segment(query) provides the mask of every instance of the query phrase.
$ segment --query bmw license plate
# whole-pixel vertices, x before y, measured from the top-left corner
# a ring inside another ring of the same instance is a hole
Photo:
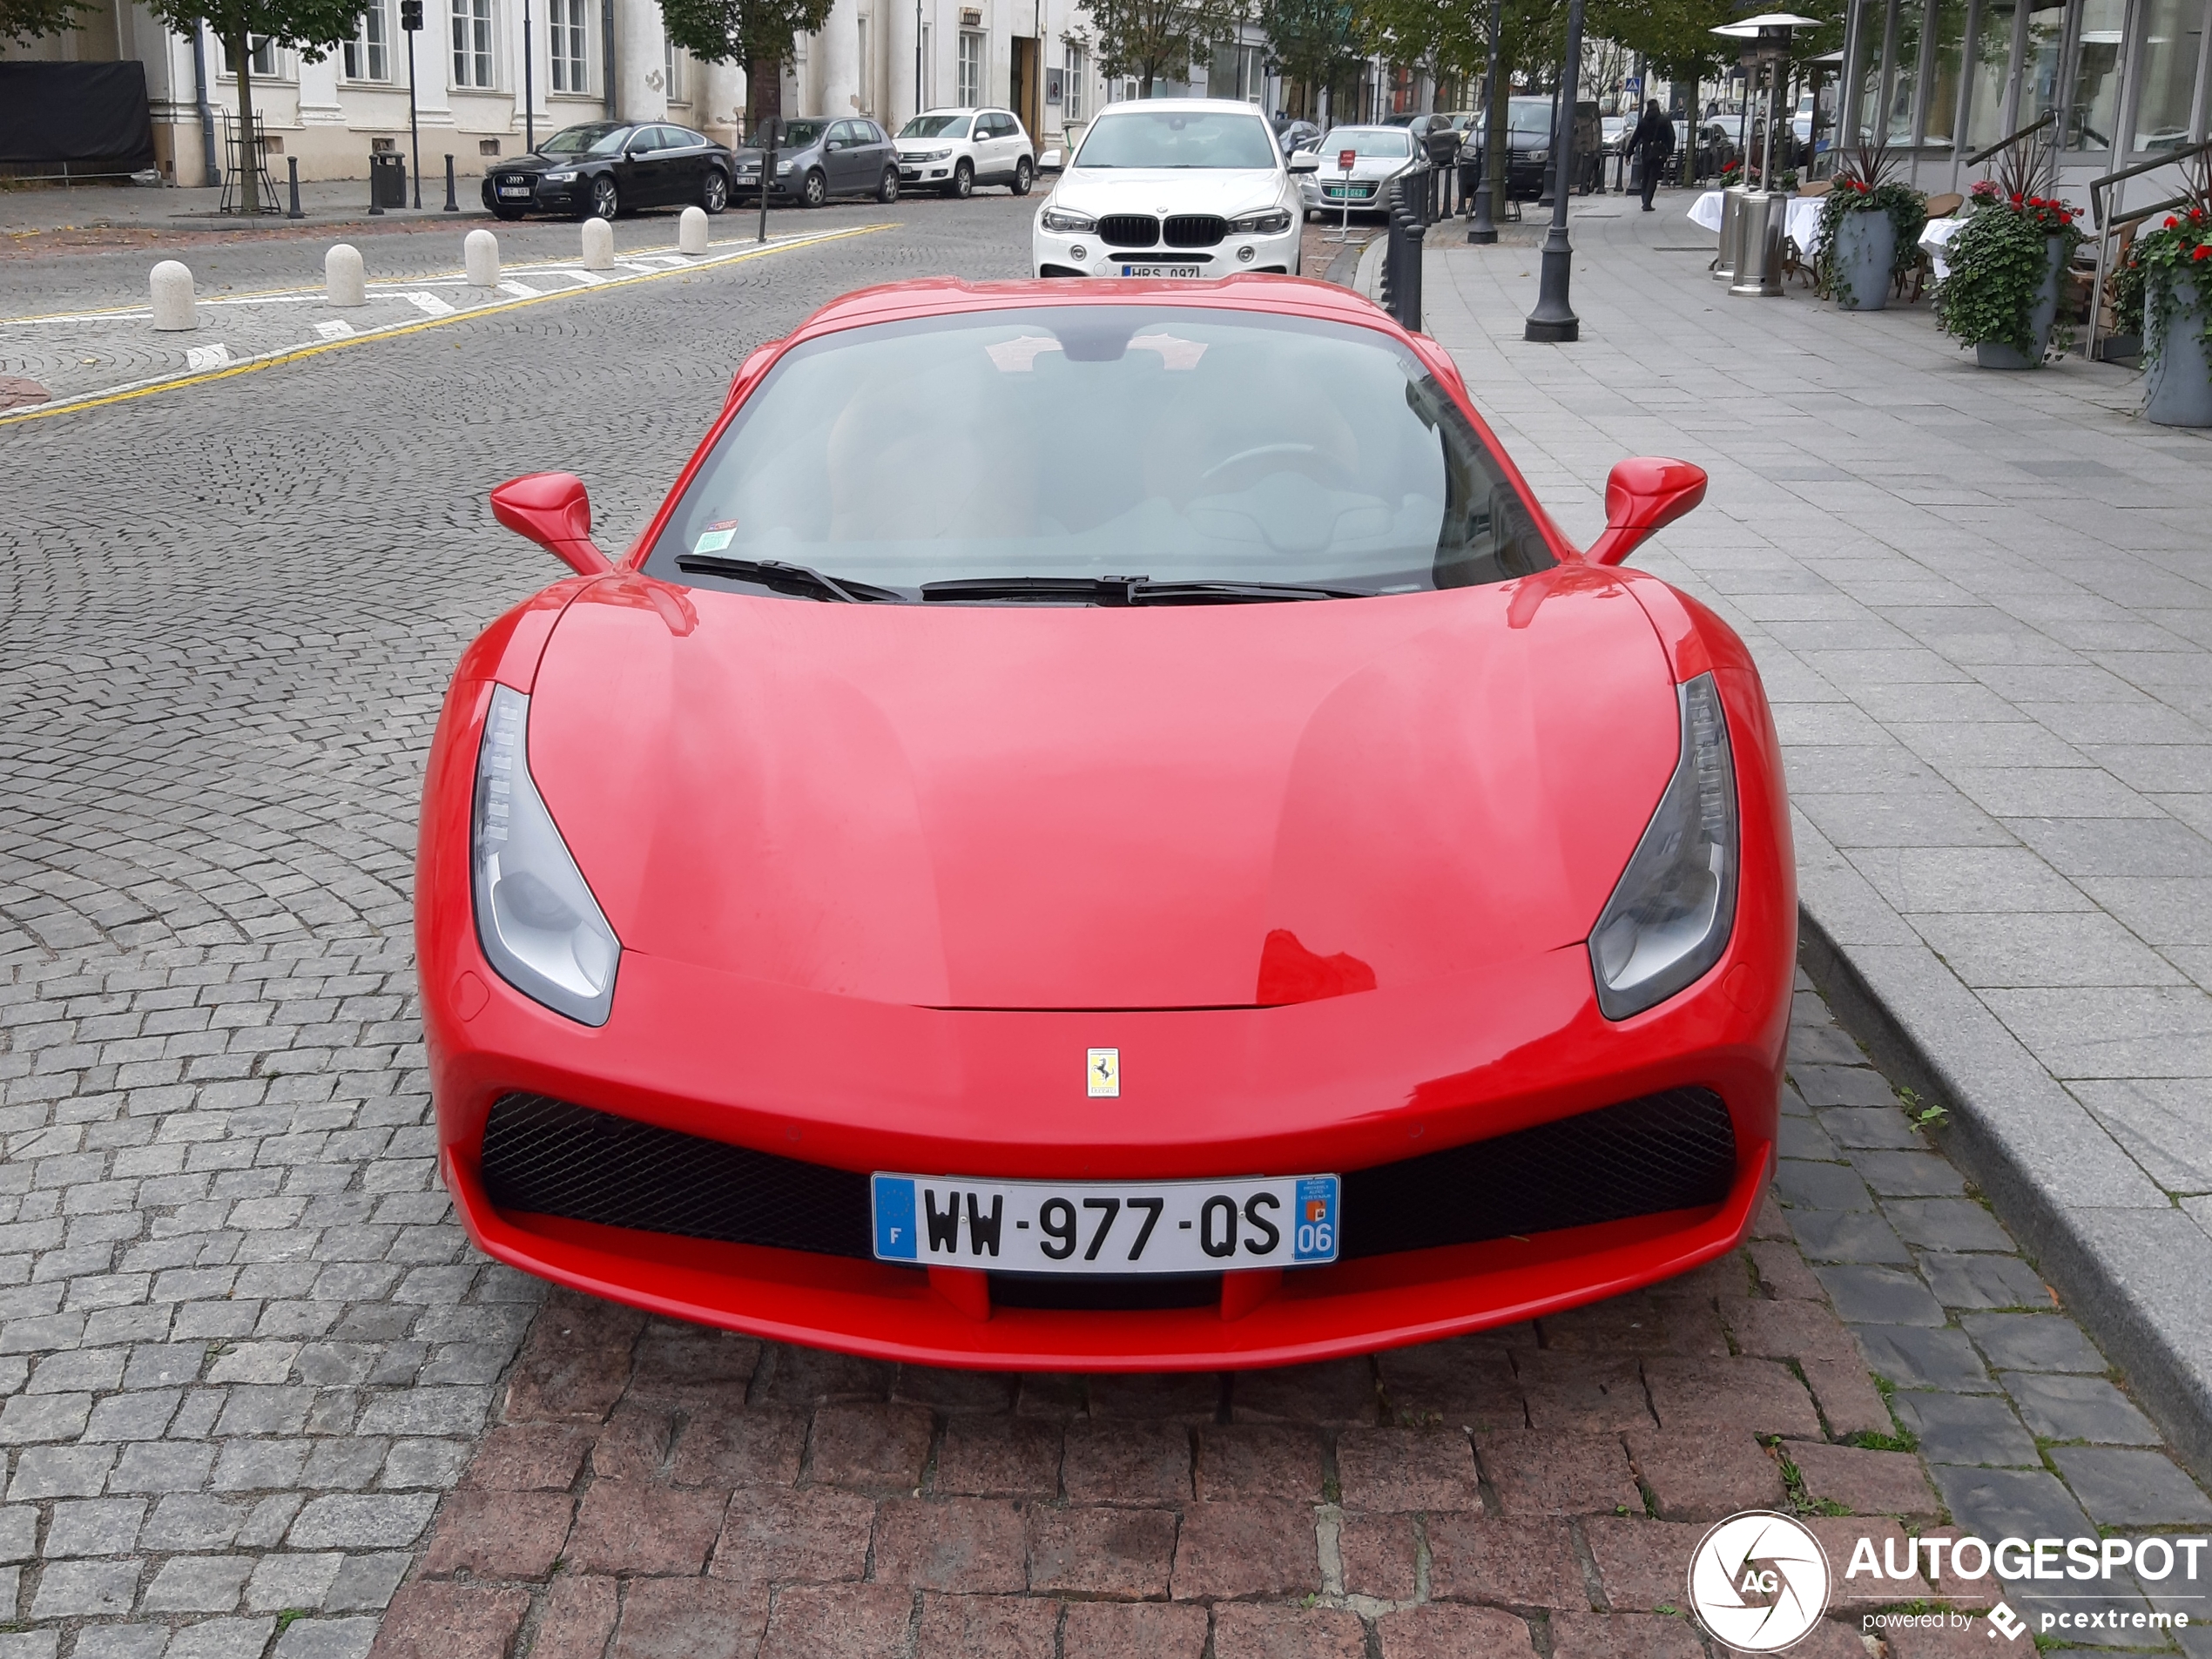
[[[877,1173],[871,1181],[874,1252],[878,1259],[922,1265],[959,1266],[1014,1272],[1066,1274],[1186,1274],[1330,1263],[1337,1258],[1339,1177],[1333,1175],[1196,1182],[1117,1183],[1008,1182]]]
[[[1124,277],[1200,280],[1208,274],[1204,267],[1180,263],[1167,264],[1124,264],[1120,266],[1120,274]]]

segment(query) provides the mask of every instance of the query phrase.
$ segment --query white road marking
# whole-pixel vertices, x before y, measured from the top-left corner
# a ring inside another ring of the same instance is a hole
[[[218,342],[205,346],[190,347],[187,352],[187,365],[190,371],[202,371],[223,366],[232,361],[226,345]]]
[[[537,296],[543,291],[516,280],[508,280],[498,284],[498,290],[512,297],[529,298]]]
[[[443,300],[433,294],[419,292],[408,292],[402,296],[428,315],[441,316],[452,314],[455,308]]]
[[[330,340],[351,336],[355,331],[352,325],[341,320],[332,320],[315,324],[315,332],[320,339]]]

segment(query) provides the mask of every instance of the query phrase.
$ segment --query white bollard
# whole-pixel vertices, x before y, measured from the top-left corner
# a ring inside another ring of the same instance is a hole
[[[704,256],[708,251],[708,217],[703,208],[694,206],[684,209],[679,219],[679,251],[686,256]]]
[[[153,330],[163,332],[194,331],[197,327],[192,276],[186,266],[176,260],[164,260],[152,266],[150,282]]]
[[[496,238],[489,230],[479,228],[469,232],[464,242],[464,261],[469,286],[482,289],[496,288],[499,283],[500,261]]]
[[[612,226],[604,219],[593,216],[584,221],[582,231],[582,265],[587,270],[607,270],[614,266]]]
[[[327,304],[334,307],[358,307],[365,305],[365,267],[362,254],[352,245],[338,244],[327,250],[325,261]]]

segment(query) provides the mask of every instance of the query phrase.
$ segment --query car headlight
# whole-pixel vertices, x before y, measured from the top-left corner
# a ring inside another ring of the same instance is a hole
[[[578,175],[575,170],[550,171],[543,175],[544,181],[551,183],[570,183],[575,181]]]
[[[1548,161],[1548,151],[1544,149],[1534,149],[1526,152],[1527,158],[1532,163],[1541,165]]]
[[[472,890],[479,942],[493,968],[510,985],[536,1001],[582,1023],[601,1027],[609,1018],[620,947],[529,775],[526,740],[529,698],[504,685],[495,687],[480,747],[471,821]]]
[[[953,155],[953,150],[949,147],[942,147],[921,152],[915,158],[921,161],[930,162],[944,160]]]
[[[1682,718],[1680,759],[1656,810],[1590,935],[1589,946],[1600,1008],[1608,1019],[1623,1020],[1673,995],[1705,974],[1720,959],[1732,931],[1739,859],[1738,808],[1727,723],[1714,677],[1708,672],[1677,688]]]
[[[777,169],[778,176],[788,175],[795,169],[796,162],[790,160],[782,160],[779,165]]]
[[[1229,220],[1228,228],[1230,233],[1273,235],[1287,230],[1291,223],[1291,214],[1285,209],[1275,208],[1236,218]]]
[[[1096,230],[1096,220],[1091,217],[1049,205],[1041,212],[1040,221],[1041,227],[1049,232],[1071,233],[1088,233]]]

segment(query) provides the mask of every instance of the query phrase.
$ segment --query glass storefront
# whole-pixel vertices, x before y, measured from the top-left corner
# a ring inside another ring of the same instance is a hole
[[[1926,106],[1923,125],[1924,143],[1932,145],[1949,145],[1957,135],[1959,105],[1964,64],[1968,7],[1966,0],[1937,0],[1934,14]]]
[[[2143,153],[2179,148],[2188,144],[2197,76],[2208,21],[2202,0],[2145,0],[2134,79],[2136,91],[2132,131],[2132,148]]]
[[[1969,105],[1965,144],[1968,152],[1979,151],[2000,140],[2008,132],[2006,99],[2019,10],[2018,0],[1981,0],[1974,37],[1973,65],[1968,91]]]

